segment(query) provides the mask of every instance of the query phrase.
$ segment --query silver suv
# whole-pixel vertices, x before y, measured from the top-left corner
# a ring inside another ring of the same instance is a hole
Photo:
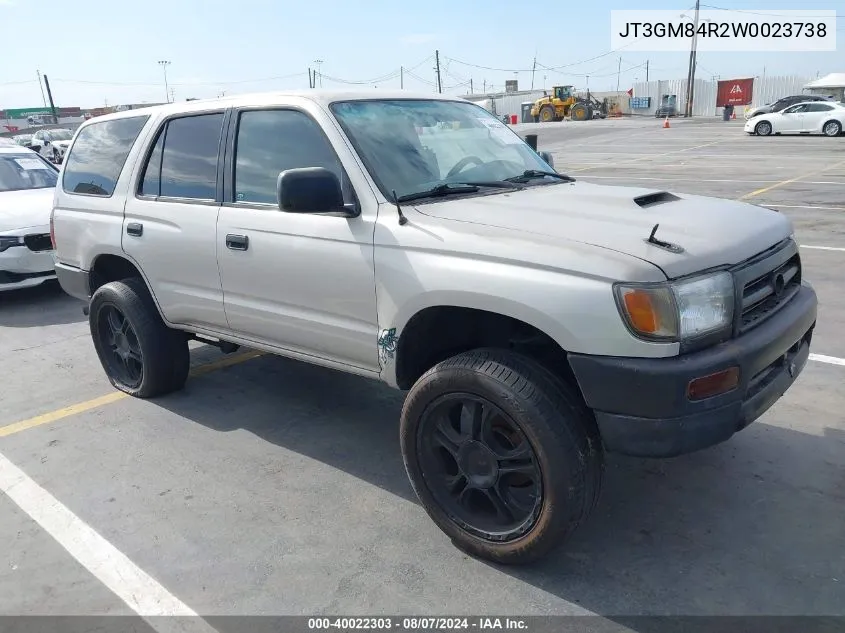
[[[375,379],[408,392],[398,427],[408,477],[430,517],[462,549],[500,563],[522,563],[541,557],[584,521],[599,497],[605,452],[654,457],[680,455],[722,442],[759,417],[790,387],[807,361],[817,310],[817,297],[805,279],[790,220],[775,211],[730,200],[582,183],[555,171],[547,154],[540,154],[496,117],[464,99],[398,92],[335,93],[314,90],[180,103],[98,117],[83,124],[72,142],[55,197],[52,221],[59,281],[67,292],[86,301],[95,350],[114,387],[144,399],[181,389],[188,375],[189,339],[196,338],[230,351],[242,345]]]

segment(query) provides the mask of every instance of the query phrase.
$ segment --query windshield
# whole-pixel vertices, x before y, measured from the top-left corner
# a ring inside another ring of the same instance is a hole
[[[70,130],[64,129],[56,129],[49,132],[50,139],[59,141],[70,140],[74,134]]]
[[[445,183],[468,183],[498,181],[519,176],[528,170],[551,171],[550,166],[507,126],[481,107],[471,103],[435,100],[404,100],[341,101],[331,105],[331,109],[358,152],[382,193],[392,201],[394,190],[397,197],[424,191]],[[543,184],[543,179],[531,184]]]
[[[56,186],[58,174],[56,170],[47,162],[35,155],[29,154],[17,154],[5,153],[0,155],[0,192],[35,189],[52,188]]]

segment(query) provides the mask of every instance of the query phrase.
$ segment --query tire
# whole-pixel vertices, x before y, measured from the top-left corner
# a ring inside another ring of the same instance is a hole
[[[115,388],[137,398],[151,398],[179,390],[185,385],[190,367],[190,356],[187,337],[184,333],[167,327],[162,320],[143,280],[139,278],[128,278],[101,286],[92,297],[89,308],[89,326],[95,349],[108,379]]]
[[[575,121],[583,121],[591,119],[590,112],[590,108],[583,104],[576,104],[572,106],[570,113],[570,118]]]
[[[406,471],[417,496],[431,519],[460,549],[476,557],[502,564],[524,564],[533,562],[564,542],[594,509],[600,493],[603,473],[603,455],[595,421],[579,394],[533,360],[508,351],[483,349],[464,353],[443,361],[424,374],[410,390],[401,414],[400,440]],[[453,443],[458,428],[443,426],[449,419],[436,414],[468,406],[482,407],[487,431],[474,437],[489,439],[484,450],[466,436]],[[488,513],[470,512],[450,496],[445,483],[450,475],[459,498],[488,509]],[[510,473],[499,472],[503,459],[493,468],[489,458],[508,453],[507,449],[531,459],[510,460]],[[493,496],[511,512],[508,525],[496,524],[491,518]],[[450,443],[453,455],[443,447]],[[512,507],[525,511],[519,515]]]
[[[839,136],[842,132],[842,124],[838,121],[832,120],[825,123],[822,127],[822,131],[825,136],[831,137],[835,137]]]
[[[539,113],[539,117],[541,122],[551,122],[555,121],[556,117],[555,111],[554,107],[548,105],[543,107],[542,107]]]
[[[759,121],[755,126],[754,131],[756,135],[761,136],[768,136],[772,134],[772,128],[771,124],[767,121]]]

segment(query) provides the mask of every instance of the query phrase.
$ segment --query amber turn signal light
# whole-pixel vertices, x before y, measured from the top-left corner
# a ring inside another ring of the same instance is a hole
[[[697,378],[691,381],[688,385],[687,394],[689,399],[693,401],[701,400],[726,393],[734,389],[738,386],[740,372],[738,367],[731,367],[731,368],[714,373],[707,376]]]

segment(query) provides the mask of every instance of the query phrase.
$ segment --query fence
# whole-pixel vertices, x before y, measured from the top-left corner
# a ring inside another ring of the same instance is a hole
[[[796,76],[769,76],[767,77],[755,77],[752,90],[752,102],[749,107],[758,107],[789,95],[799,95],[805,92],[803,86],[812,81],[814,77]],[[636,83],[633,88],[634,97],[650,97],[650,106],[646,109],[636,109],[632,113],[653,116],[664,95],[675,95],[678,113],[685,113],[686,107],[687,79],[675,79],[673,80],[660,80]],[[716,106],[717,99],[718,81],[698,79],[694,82],[693,109],[693,116],[720,116],[723,109]]]

